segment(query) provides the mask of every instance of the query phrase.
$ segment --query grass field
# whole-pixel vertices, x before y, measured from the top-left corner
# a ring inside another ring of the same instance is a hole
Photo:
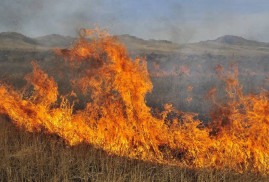
[[[245,174],[237,174],[231,170],[227,169],[221,171],[205,169],[190,169],[173,166],[162,165],[119,157],[109,155],[102,151],[87,145],[82,145],[71,147],[65,144],[63,140],[54,135],[49,135],[37,133],[28,133],[15,127],[7,117],[1,115],[0,122],[0,181],[78,181],[76,182],[85,181],[141,181],[213,181],[211,182],[220,181],[226,182],[235,181],[269,181],[269,178],[256,174],[247,173]]]
[[[110,155],[100,149],[96,149],[89,145],[83,144],[71,147],[65,143],[63,139],[55,135],[43,133],[30,133],[16,127],[8,117],[0,115],[0,181],[94,181],[199,181],[220,181],[224,182],[237,181],[269,181],[269,177],[251,173],[238,174],[231,169],[216,170],[214,169],[192,169],[134,160],[122,157]],[[219,47],[222,52],[218,50],[216,52],[221,55],[214,56],[214,50],[204,56],[205,51],[200,44],[194,45],[189,45],[181,49],[175,49],[177,46],[168,42],[153,41],[146,43],[140,40],[133,41],[134,37],[124,36],[126,42],[134,43],[130,47],[139,52],[139,50],[148,50],[142,53],[154,51],[162,54],[149,54],[149,61],[156,61],[165,67],[168,59],[173,63],[169,66],[186,63],[193,70],[198,63],[203,65],[205,72],[202,68],[201,72],[207,74],[192,76],[169,77],[152,78],[154,88],[152,93],[147,96],[147,103],[150,107],[161,109],[164,103],[172,103],[177,108],[205,114],[202,117],[203,121],[207,121],[207,103],[202,100],[209,88],[219,84],[211,75],[206,73],[213,72],[213,64],[219,64],[224,63],[228,65],[227,59],[228,55],[232,55],[236,45],[226,49]],[[44,70],[54,77],[57,73],[68,73],[64,64],[58,58],[53,56],[53,51],[48,49],[48,47],[42,48],[36,46],[38,40],[29,40],[24,37],[20,38],[15,36],[14,40],[21,39],[26,39],[20,48],[20,42],[9,44],[10,40],[4,41],[0,39],[2,44],[2,48],[0,44],[0,80],[17,88],[22,88],[25,84],[24,76],[32,70],[29,60],[36,59]],[[268,72],[267,68],[268,60],[268,55],[254,61],[250,60],[241,63],[246,67],[257,67],[256,72],[263,68],[263,72]],[[262,88],[268,88],[268,85],[263,85],[259,82],[262,78],[258,75],[252,78],[247,77],[243,79],[247,91],[253,91],[255,87]],[[59,91],[64,94],[70,89],[70,85],[66,84],[70,81],[69,74],[55,78],[59,86]],[[185,53],[192,52],[195,47],[196,53],[201,53],[200,57],[191,55],[180,57],[168,56],[171,50]],[[266,49],[262,54],[254,50],[248,54],[260,55],[267,54],[267,48],[263,48]],[[186,100],[190,95],[194,101],[187,106]],[[187,92],[188,86],[194,86],[191,93]],[[22,49],[23,46],[27,48],[28,51]],[[210,42],[210,46],[216,45]],[[157,47],[164,50],[155,49]],[[222,57],[223,53],[227,57]],[[31,41],[35,42],[32,46]]]

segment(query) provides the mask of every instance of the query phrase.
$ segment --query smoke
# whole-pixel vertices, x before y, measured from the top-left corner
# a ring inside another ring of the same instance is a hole
[[[89,1],[83,0],[79,1],[65,0],[56,1],[52,0],[37,0],[39,1],[31,0],[25,0],[21,1],[17,0],[12,1],[4,0],[1,2],[0,11],[1,20],[0,27],[0,31],[15,31],[23,33],[30,36],[38,36],[53,33],[65,34],[70,35],[75,35],[77,30],[82,27],[94,26],[92,25],[96,23],[104,26],[108,26],[112,24],[117,18],[119,11],[113,16],[113,6],[110,8],[108,8],[109,5],[103,1],[95,1],[91,0]]]
[[[7,31],[16,31],[31,36],[40,36],[53,33],[75,36],[78,29],[82,27],[88,28],[98,24],[109,29],[112,34],[131,34],[146,39],[164,39],[180,43],[191,42],[195,42],[203,40],[213,39],[226,34],[231,34],[261,41],[269,41],[269,36],[267,32],[269,25],[268,19],[269,15],[265,8],[268,2],[261,0],[258,4],[252,0],[244,1],[239,0],[233,1],[212,2],[212,0],[179,2],[174,0],[163,1],[159,0],[132,1],[114,0],[116,1],[100,0],[96,1],[92,0],[79,0],[75,1],[69,0],[61,0],[57,1],[49,0],[1,0],[0,13],[0,32]]]

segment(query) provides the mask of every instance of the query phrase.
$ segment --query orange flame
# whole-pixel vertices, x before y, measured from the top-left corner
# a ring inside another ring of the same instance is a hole
[[[170,76],[181,76],[183,75],[190,76],[190,69],[187,65],[183,64],[182,66],[174,66],[172,70],[173,71],[166,71],[161,69],[159,65],[155,62],[153,62],[152,67],[153,65],[153,69],[150,73],[150,75],[155,77]]]
[[[74,80],[74,84],[80,88],[84,94],[91,96],[84,110],[74,111],[73,104],[65,97],[59,95],[56,82],[39,68],[34,61],[33,66],[33,72],[25,77],[28,83],[32,85],[34,90],[32,95],[28,97],[6,85],[0,85],[0,113],[8,115],[17,126],[32,132],[38,132],[42,131],[55,134],[63,138],[72,146],[83,142],[117,155],[169,164],[175,164],[198,168],[205,167],[222,169],[228,167],[240,172],[249,171],[258,172],[269,175],[269,91],[264,91],[257,95],[244,95],[241,91],[242,87],[237,80],[238,69],[233,69],[226,74],[220,66],[216,67],[220,72],[220,76],[226,83],[227,100],[222,105],[220,101],[212,112],[212,123],[206,128],[194,113],[185,113],[177,111],[170,105],[166,105],[164,111],[155,116],[151,115],[151,109],[145,104],[145,95],[152,90],[152,84],[150,80],[145,61],[138,58],[134,60],[128,57],[125,46],[115,37],[109,36],[107,31],[93,30],[81,30],[81,37],[70,49],[56,50],[57,54],[81,69],[80,77]],[[213,89],[209,95],[213,95],[217,89]],[[190,73],[185,66],[182,71]],[[70,95],[76,95],[73,91]]]

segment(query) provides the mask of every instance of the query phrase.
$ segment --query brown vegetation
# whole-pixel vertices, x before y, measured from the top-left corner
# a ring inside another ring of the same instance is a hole
[[[235,173],[231,170],[227,169],[221,171],[217,170],[210,170],[206,169],[196,170],[174,166],[170,166],[144,162],[137,160],[131,160],[126,158],[108,155],[103,151],[95,149],[91,146],[82,144],[74,147],[67,146],[62,139],[54,135],[49,135],[38,133],[30,133],[17,129],[6,117],[2,116],[0,120],[0,181],[78,181],[118,181],[184,181],[224,181],[269,181],[269,179],[265,177],[250,173],[242,174]]]

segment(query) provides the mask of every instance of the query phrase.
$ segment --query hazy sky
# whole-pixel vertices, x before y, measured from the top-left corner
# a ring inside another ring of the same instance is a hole
[[[194,42],[202,40],[214,39],[220,36],[228,34],[241,36],[250,39],[269,42],[269,0],[0,0],[0,32],[5,31],[16,31],[34,37],[54,33],[74,36],[80,27],[93,27],[93,24],[99,24],[101,27],[108,28],[112,34],[131,34],[146,39],[164,39],[176,42]]]

